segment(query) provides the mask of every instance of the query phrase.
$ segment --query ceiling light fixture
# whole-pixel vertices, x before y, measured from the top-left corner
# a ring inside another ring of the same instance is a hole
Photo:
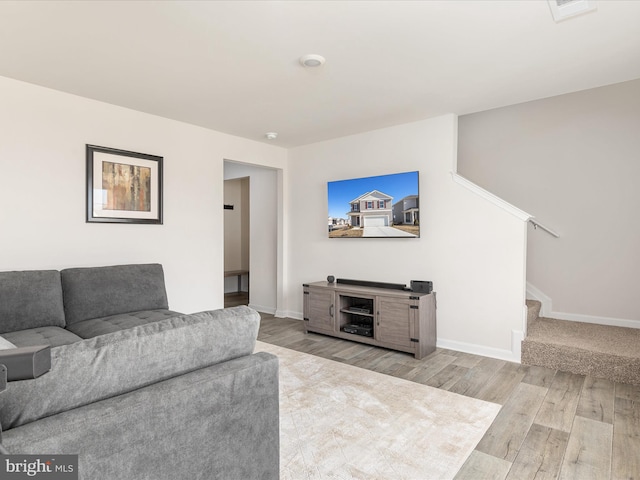
[[[309,67],[313,68],[322,66],[326,62],[325,58],[320,55],[314,54],[308,54],[303,56],[299,58],[300,63],[305,67]]]
[[[267,132],[265,135],[265,137],[269,140],[274,140],[278,137],[278,133],[276,132]]]

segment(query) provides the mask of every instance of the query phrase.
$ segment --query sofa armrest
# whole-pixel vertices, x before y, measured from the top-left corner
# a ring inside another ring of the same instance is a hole
[[[5,349],[0,351],[0,364],[6,366],[6,381],[12,381],[34,379],[42,375],[51,369],[51,347],[47,345],[40,345]]]
[[[5,393],[0,396],[0,422],[6,430],[44,417],[65,411],[128,392],[195,370],[251,354],[255,345],[260,321],[259,314],[247,306],[176,317],[53,348],[52,353],[52,368],[48,374],[35,379],[11,383]]]

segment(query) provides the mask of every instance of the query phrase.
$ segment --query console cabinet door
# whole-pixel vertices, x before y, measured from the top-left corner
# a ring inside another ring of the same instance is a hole
[[[377,314],[375,331],[376,339],[382,343],[403,347],[403,349],[415,349],[415,342],[411,341],[413,333],[415,329],[415,308],[412,308],[412,301],[408,299],[379,296],[377,298]]]
[[[304,315],[307,322],[308,328],[315,330],[321,330],[331,334],[334,330],[334,318],[335,314],[334,295],[333,291],[329,291],[311,288],[309,288],[305,291],[304,298]]]

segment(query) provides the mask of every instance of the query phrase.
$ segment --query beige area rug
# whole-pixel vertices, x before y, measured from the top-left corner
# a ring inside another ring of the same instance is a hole
[[[256,350],[273,353],[280,358],[280,397],[281,479],[292,480],[315,479],[343,479],[436,480],[453,478],[489,427],[500,409],[499,405],[474,399],[401,379],[257,341]]]

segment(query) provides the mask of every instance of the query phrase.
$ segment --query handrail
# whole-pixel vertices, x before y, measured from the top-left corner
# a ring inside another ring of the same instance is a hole
[[[529,217],[529,222],[533,224],[535,230],[539,227],[543,230],[552,235],[554,237],[559,239],[560,235],[551,229],[545,226],[538,222],[532,217],[530,219]]]
[[[455,172],[450,172],[452,177],[453,181],[481,197],[505,211],[513,215],[523,221],[527,221],[532,216],[493,194]]]

